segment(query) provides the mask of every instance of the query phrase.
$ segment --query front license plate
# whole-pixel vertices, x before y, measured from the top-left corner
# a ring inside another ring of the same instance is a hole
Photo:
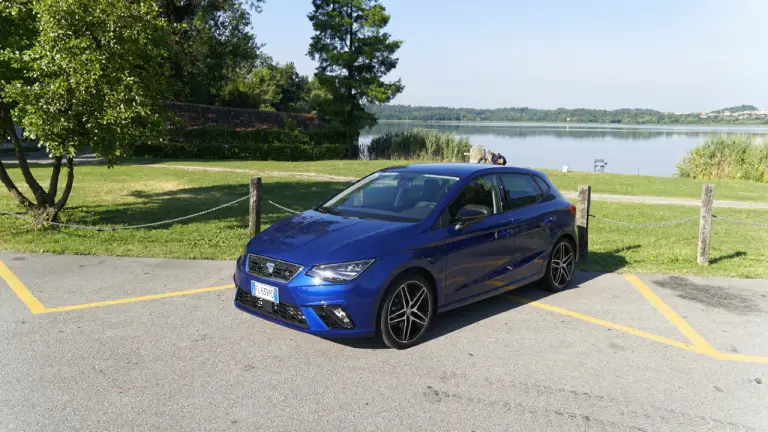
[[[275,303],[279,303],[279,292],[278,288],[268,285],[256,282],[257,281],[251,281],[251,295],[255,297]]]

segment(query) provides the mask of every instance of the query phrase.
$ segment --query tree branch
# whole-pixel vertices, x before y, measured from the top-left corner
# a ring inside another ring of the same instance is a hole
[[[67,156],[67,179],[64,190],[62,194],[61,198],[56,204],[54,210],[56,215],[66,204],[68,199],[71,192],[74,179],[74,172],[73,159],[71,156]]]
[[[31,211],[35,207],[34,203],[25,196],[23,194],[16,186],[15,184],[8,174],[5,167],[0,160],[0,179],[6,188],[11,194],[27,211]]]
[[[59,180],[62,162],[62,156],[55,156],[53,164],[53,170],[52,172],[47,196],[49,205],[54,205],[55,199],[57,194],[58,182]]]
[[[14,145],[16,155],[19,165],[19,167],[26,182],[36,199],[39,206],[44,206],[47,202],[47,195],[42,187],[33,176],[31,172],[22,147],[21,137],[16,132],[14,123],[11,114],[9,104],[0,104],[0,120],[2,120],[6,129],[11,137]]]
[[[0,180],[13,197],[28,211],[34,209],[34,203],[25,196],[17,187],[14,182],[10,177],[2,161],[0,161]],[[0,102],[0,130],[5,130],[7,134],[0,134],[0,136],[7,135],[12,139],[11,135],[15,135],[15,130],[8,130],[5,122],[3,121],[5,117],[10,115],[10,104]]]

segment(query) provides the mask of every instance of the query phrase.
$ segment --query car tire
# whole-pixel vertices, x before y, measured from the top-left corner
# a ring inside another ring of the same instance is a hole
[[[416,273],[408,273],[398,277],[390,284],[383,298],[379,315],[379,330],[382,340],[388,347],[396,349],[407,349],[421,342],[435,315],[436,304],[432,285],[422,276]]]
[[[555,244],[551,251],[544,276],[540,282],[540,286],[544,289],[551,292],[559,292],[565,290],[572,279],[575,267],[575,250],[572,242],[566,239],[560,239]]]

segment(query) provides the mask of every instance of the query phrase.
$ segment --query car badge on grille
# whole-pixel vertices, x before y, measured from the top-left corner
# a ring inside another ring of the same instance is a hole
[[[275,266],[275,263],[269,262],[267,263],[266,264],[266,268],[268,272],[270,275],[273,274]]]

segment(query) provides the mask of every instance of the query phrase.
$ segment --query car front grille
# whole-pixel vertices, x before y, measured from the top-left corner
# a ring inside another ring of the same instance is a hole
[[[300,265],[274,259],[258,255],[248,254],[248,273],[253,275],[272,280],[283,282],[288,282],[300,271],[304,268]]]
[[[237,304],[245,308],[303,328],[309,328],[306,319],[301,309],[297,306],[284,303],[274,303],[254,297],[250,293],[238,288],[235,300]]]

